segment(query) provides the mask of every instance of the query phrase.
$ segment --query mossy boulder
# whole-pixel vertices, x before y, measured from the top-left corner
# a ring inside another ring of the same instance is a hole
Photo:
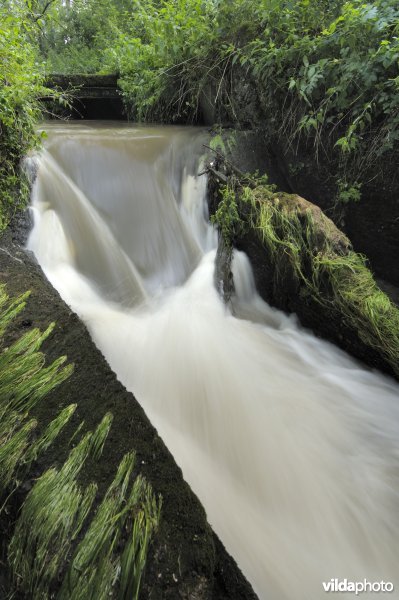
[[[235,219],[230,232],[230,242],[235,247],[246,252],[252,264],[257,289],[264,300],[285,311],[296,313],[304,326],[310,328],[317,334],[335,343],[369,365],[399,378],[399,310],[378,286],[367,264],[365,257],[354,252],[350,241],[323,212],[319,207],[297,195],[274,191],[273,187],[247,176],[241,178],[220,160],[217,169],[210,169],[210,210],[217,218],[223,215],[222,204],[225,200],[227,188],[231,204],[233,196],[239,220]],[[226,267],[217,266],[219,272],[226,272]]]

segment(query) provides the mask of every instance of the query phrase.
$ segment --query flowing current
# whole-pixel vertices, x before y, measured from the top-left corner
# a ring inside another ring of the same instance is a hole
[[[396,589],[387,596],[399,599],[399,386],[387,377],[366,370],[340,350],[303,330],[293,317],[271,308],[257,296],[247,256],[237,252],[234,258],[235,301],[233,314],[224,307],[213,285],[216,234],[207,221],[205,176],[198,177],[203,136],[199,130],[174,127],[139,127],[92,123],[48,127],[49,138],[39,160],[39,169],[33,192],[34,227],[28,243],[54,287],[87,324],[93,338],[124,385],[134,393],[183,470],[184,476],[205,506],[208,519],[253,586],[261,600],[319,600],[326,595],[322,584],[336,578],[349,581],[392,582]],[[342,592],[338,597],[353,598],[355,594]],[[375,597],[376,593],[363,593],[361,597]]]

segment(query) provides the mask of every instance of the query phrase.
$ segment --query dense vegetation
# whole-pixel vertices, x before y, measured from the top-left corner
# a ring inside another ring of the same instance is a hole
[[[5,226],[15,208],[22,205],[26,199],[26,188],[21,190],[20,169],[20,160],[31,147],[37,143],[34,128],[40,113],[37,98],[43,94],[42,78],[34,46],[30,41],[33,25],[26,9],[17,3],[5,2],[0,7],[0,62],[1,66],[0,77],[0,230]]]
[[[147,0],[138,3],[125,31],[121,31],[114,43],[104,54],[104,68],[118,71],[126,103],[135,117],[147,119],[178,120],[197,120],[205,101],[216,106],[215,116],[223,121],[238,122],[252,117],[243,116],[239,98],[242,81],[253,88],[261,114],[250,123],[264,127],[267,134],[294,148],[305,139],[312,145],[315,161],[325,157],[333,162],[337,172],[337,199],[343,203],[360,198],[360,189],[373,162],[392,150],[399,136],[399,7],[394,0],[379,0],[374,3],[333,1],[236,0],[231,2],[201,0],[157,2]]]
[[[34,130],[41,113],[40,99],[51,93],[43,84],[48,73],[117,73],[128,116],[133,119],[173,122],[199,122],[210,105],[216,122],[263,127],[265,134],[295,151],[304,144],[316,163],[326,161],[334,175],[337,202],[343,204],[359,200],[372,166],[392,155],[399,141],[399,6],[397,0],[360,1],[318,0],[3,0],[0,11],[0,229],[5,227],[16,208],[26,205],[27,189],[20,176],[20,160],[40,142]],[[62,598],[137,597],[149,542],[158,524],[160,506],[142,477],[132,481],[134,454],[126,454],[91,523],[88,515],[96,497],[95,483],[82,488],[78,476],[88,458],[100,455],[113,420],[107,414],[97,429],[82,436],[64,464],[41,474],[28,494],[10,545],[8,559],[16,587],[26,595],[46,597],[60,583]],[[302,294],[310,296],[320,307],[338,311],[364,342],[382,354],[397,375],[399,312],[377,287],[362,258],[350,250],[342,255],[333,252],[327,242],[319,248],[311,215],[288,210],[289,200],[262,186],[258,191],[243,185],[239,191],[253,229],[275,263],[277,276],[281,276],[280,254],[288,261]],[[0,459],[3,477],[0,493],[2,504],[40,454],[46,452],[76,409],[74,403],[61,412],[42,433],[36,434],[37,422],[30,414],[36,402],[69,374],[70,368],[61,368],[62,359],[47,367],[39,348],[46,334],[33,330],[0,353],[1,397]],[[225,187],[219,213],[221,231],[227,236],[242,223],[231,189]],[[0,288],[0,339],[9,321],[22,309],[24,297],[12,303]],[[257,114],[249,115],[244,109],[249,89]],[[62,563],[67,553],[71,559],[68,568]]]
[[[251,125],[262,125],[267,134],[295,150],[305,142],[316,160],[327,160],[336,174],[337,199],[342,203],[360,199],[362,183],[366,182],[372,165],[391,153],[399,138],[399,11],[396,0],[377,0],[373,2],[333,0],[229,0],[77,0],[65,2],[58,0],[8,0],[0,10],[0,53],[2,65],[0,97],[1,155],[0,171],[2,212],[1,227],[6,222],[10,205],[21,202],[18,187],[18,167],[20,158],[34,142],[33,127],[39,113],[37,98],[46,94],[42,87],[42,73],[118,73],[127,112],[132,119],[188,122],[201,119],[205,104],[215,106],[215,120],[245,124],[252,118],[242,111],[242,89],[247,85],[255,96],[259,114],[254,116]]]

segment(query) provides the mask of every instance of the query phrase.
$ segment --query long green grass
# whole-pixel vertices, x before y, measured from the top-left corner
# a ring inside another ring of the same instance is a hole
[[[110,597],[122,600],[132,600],[137,598],[142,574],[145,564],[150,540],[159,523],[161,502],[155,498],[151,488],[141,476],[137,477],[131,486],[130,482],[136,455],[132,452],[125,455],[120,464],[114,480],[108,489],[95,515],[85,536],[79,545],[70,565],[59,596],[59,600],[105,600]],[[121,552],[121,543],[125,532],[130,532]]]
[[[45,356],[39,349],[42,343],[50,334],[54,326],[52,323],[43,333],[36,328],[27,332],[8,347],[3,347],[0,356],[0,470],[1,474],[0,485],[0,498],[11,487],[16,485],[22,468],[26,469],[33,460],[52,443],[73,414],[76,405],[69,406],[50,424],[45,432],[37,440],[33,437],[38,422],[29,416],[33,408],[45,397],[48,392],[67,379],[73,370],[73,365],[64,366],[67,357],[61,357],[46,367]],[[0,338],[2,339],[7,329],[24,307],[29,293],[24,294],[13,300],[9,298],[4,285],[0,285]]]
[[[341,314],[345,326],[355,329],[362,341],[382,354],[395,373],[399,376],[399,310],[378,286],[363,256],[354,252],[345,236],[339,232],[330,220],[320,210],[314,210],[299,203],[295,197],[284,194],[270,194],[269,190],[260,188],[253,192],[251,219],[252,225],[261,241],[267,248],[275,267],[275,278],[279,279],[287,266],[303,288],[328,311]]]
[[[10,543],[8,559],[13,573],[16,589],[29,597],[47,599],[52,597],[52,591],[59,586],[59,577],[66,565],[65,559],[72,553],[68,568],[57,596],[58,600],[105,600],[111,598],[122,600],[132,600],[138,597],[142,574],[145,566],[150,541],[159,524],[161,501],[154,496],[151,486],[140,475],[131,483],[135,460],[134,452],[126,454],[120,464],[116,475],[92,519],[84,536],[74,551],[75,542],[88,519],[96,495],[97,485],[91,482],[84,490],[79,486],[77,479],[88,458],[99,458],[112,421],[107,414],[94,433],[88,432],[71,452],[61,469],[51,468],[40,477],[27,497]]]
[[[79,533],[92,506],[97,490],[96,484],[92,483],[82,491],[76,480],[89,456],[98,459],[112,422],[112,416],[107,414],[94,432],[87,432],[77,446],[72,449],[67,460],[60,469],[51,468],[40,477],[26,499],[9,547],[9,561],[13,571],[17,588],[34,598],[46,597],[69,552],[71,545]]]
[[[26,597],[45,600],[51,598],[93,600],[110,599],[131,600],[137,598],[150,543],[160,519],[161,499],[156,498],[150,485],[139,475],[134,479],[132,475],[135,462],[135,452],[126,454],[120,464],[116,475],[90,522],[98,486],[94,481],[83,488],[78,480],[82,470],[87,468],[87,460],[100,461],[113,419],[112,413],[107,413],[94,431],[83,434],[84,421],[80,422],[69,441],[72,448],[66,461],[59,467],[50,468],[36,480],[23,505],[8,548],[8,563],[15,590]],[[72,371],[72,365],[64,366],[66,358],[61,357],[48,366],[39,348],[54,328],[53,323],[43,333],[36,329],[31,329],[8,347],[2,348],[0,359],[0,495],[10,494],[29,474],[32,463],[50,448],[77,408],[77,404],[71,404],[60,411],[39,435],[35,435],[37,420],[29,415],[50,390],[64,381]],[[14,300],[9,299],[4,286],[0,286],[0,340],[17,315],[23,310],[29,293],[24,294]],[[7,505],[6,500],[0,511]]]

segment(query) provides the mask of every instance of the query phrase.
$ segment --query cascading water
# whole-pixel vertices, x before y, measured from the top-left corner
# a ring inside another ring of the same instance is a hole
[[[235,312],[240,318],[227,312],[213,285],[216,234],[206,222],[205,177],[196,178],[203,134],[182,128],[80,125],[51,126],[46,150],[42,154],[33,196],[35,223],[29,244],[51,282],[87,325],[95,341],[122,382],[136,395],[207,510],[208,519],[263,600],[318,600],[324,596],[323,583],[335,578],[354,581],[391,582],[398,587],[389,597],[399,597],[399,490],[399,420],[398,385],[381,375],[367,371],[341,351],[301,329],[294,319],[268,306],[256,295],[248,259],[238,252],[234,257]]]

